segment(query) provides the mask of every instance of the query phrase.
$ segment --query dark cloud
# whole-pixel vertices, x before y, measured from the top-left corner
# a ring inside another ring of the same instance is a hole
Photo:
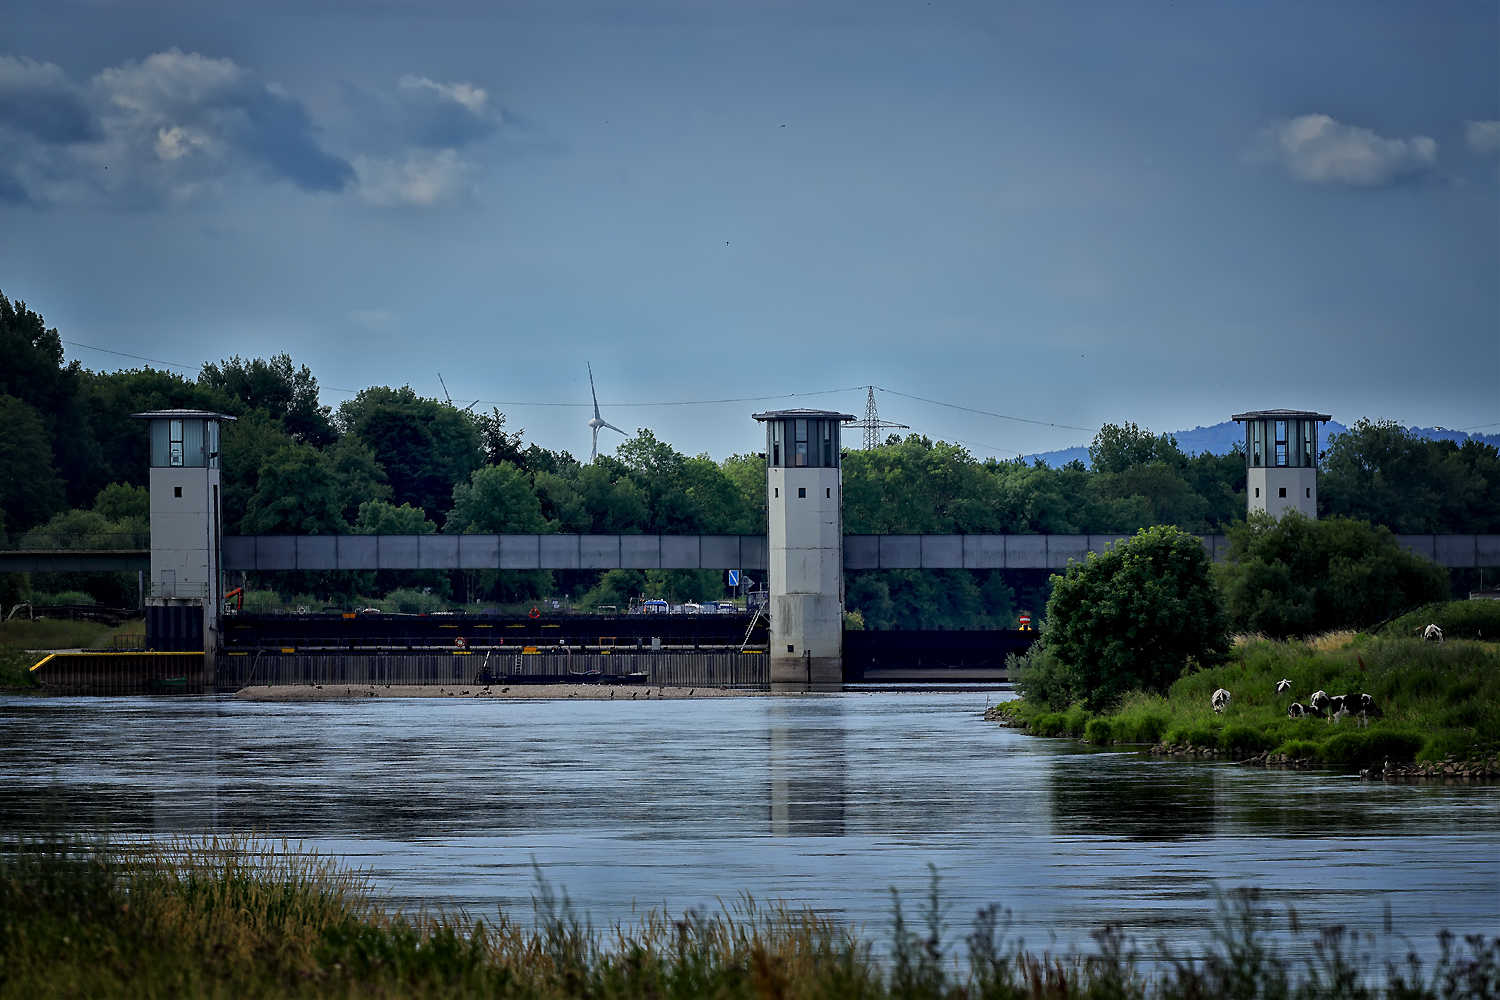
[[[352,165],[320,147],[314,124],[303,105],[228,59],[214,59],[174,49],[101,72],[84,87],[75,87],[57,67],[28,60],[0,59],[0,123],[16,139],[0,151],[0,188],[24,191],[25,200],[38,204],[101,201],[139,206],[192,198],[243,170],[269,176],[309,191],[339,191],[355,179]]]
[[[69,81],[61,68],[53,64],[0,56],[0,125],[48,143],[70,143],[98,139],[100,134],[97,123],[80,90]]]

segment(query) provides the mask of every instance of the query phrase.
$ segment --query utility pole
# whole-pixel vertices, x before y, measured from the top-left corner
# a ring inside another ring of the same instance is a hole
[[[908,425],[880,420],[877,410],[873,386],[869,386],[866,405],[863,419],[849,425],[863,430],[863,450],[871,450],[881,444],[881,431],[887,429],[910,429]]]

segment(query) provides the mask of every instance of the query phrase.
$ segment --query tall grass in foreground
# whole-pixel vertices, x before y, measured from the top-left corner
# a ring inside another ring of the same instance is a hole
[[[525,925],[502,913],[492,923],[442,911],[406,914],[381,905],[362,876],[314,853],[234,838],[136,846],[54,837],[0,843],[0,997],[340,997],[671,998],[899,998],[903,1000],[1004,1000],[1008,998],[1475,998],[1495,996],[1500,986],[1500,938],[1440,938],[1440,957],[1427,967],[1415,958],[1385,966],[1360,951],[1359,940],[1337,928],[1318,933],[1309,962],[1284,961],[1270,934],[1271,916],[1252,891],[1223,898],[1208,955],[1179,957],[1162,946],[1146,957],[1114,928],[1100,929],[1093,953],[1073,956],[1031,953],[1008,933],[1009,914],[994,907],[980,911],[958,951],[951,949],[936,879],[912,929],[895,897],[889,941],[881,954],[855,932],[811,911],[744,900],[716,914],[691,912],[675,920],[652,911],[633,924],[595,930],[541,881],[534,919]]]

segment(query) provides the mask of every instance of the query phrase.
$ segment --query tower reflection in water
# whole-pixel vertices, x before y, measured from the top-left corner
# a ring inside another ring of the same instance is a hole
[[[845,728],[843,724],[844,707],[837,699],[778,700],[769,708],[770,834],[776,837],[842,837],[845,832]]]

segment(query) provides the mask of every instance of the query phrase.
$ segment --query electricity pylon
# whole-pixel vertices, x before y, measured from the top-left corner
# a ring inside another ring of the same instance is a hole
[[[864,418],[860,421],[853,422],[850,426],[863,429],[863,449],[870,450],[881,444],[881,431],[887,429],[910,429],[908,425],[880,420],[877,410],[873,386],[869,386]]]

